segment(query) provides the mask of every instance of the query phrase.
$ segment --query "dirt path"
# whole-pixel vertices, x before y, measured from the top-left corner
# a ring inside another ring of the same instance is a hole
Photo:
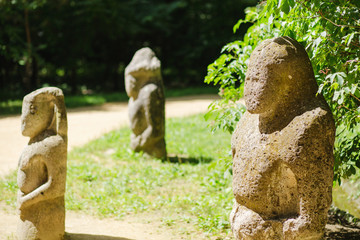
[[[154,213],[142,213],[131,216],[125,216],[122,220],[118,220],[111,218],[101,219],[78,212],[67,211],[65,228],[66,234],[66,240],[189,240],[193,239],[200,240],[215,240],[215,238],[210,238],[204,233],[194,230],[194,228],[188,224],[182,224],[170,227],[161,221],[161,215]],[[16,230],[18,219],[18,217],[13,209],[0,203],[0,240],[16,240]]]
[[[80,146],[91,140],[119,127],[128,125],[128,114],[127,103],[109,103],[101,106],[77,108],[68,110],[68,150],[70,151],[73,147]],[[11,170],[16,169],[18,160],[23,148],[27,144],[28,138],[22,136],[20,130],[20,116],[12,116],[8,117],[0,117],[0,134],[1,138],[0,149],[0,177],[3,176]],[[166,99],[166,117],[175,117],[188,116],[193,114],[205,112],[209,104],[219,97],[216,95],[199,95],[197,96],[191,96]]]
[[[112,218],[102,219],[80,213],[79,212],[67,211],[65,228],[66,234],[66,240],[189,240],[193,239],[200,240],[215,240],[214,238],[210,238],[204,233],[197,231],[191,226],[186,226],[186,224],[178,225],[170,227],[161,221],[161,217],[155,213],[150,214],[144,213],[132,216],[128,216],[121,220],[116,220]],[[0,209],[0,240],[16,240],[16,230],[18,218],[12,209],[3,205]]]
[[[66,211],[66,240],[223,240],[235,240],[231,237],[220,238],[214,237],[210,237],[203,233],[197,230],[192,226],[185,223],[172,226],[168,226],[161,221],[161,217],[155,213],[145,213],[132,216],[128,216],[121,220],[116,220],[111,218],[101,219],[91,216],[86,215],[82,213]],[[0,203],[0,240],[16,240],[16,228],[18,217],[13,209]],[[326,225],[326,233],[325,240],[360,240],[360,228],[344,224],[342,225],[334,222]]]

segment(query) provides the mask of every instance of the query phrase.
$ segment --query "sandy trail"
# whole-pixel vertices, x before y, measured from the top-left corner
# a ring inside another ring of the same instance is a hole
[[[68,110],[68,150],[70,151],[73,147],[80,146],[91,140],[95,139],[112,130],[128,125],[128,115],[127,102],[123,103],[108,103],[100,106],[90,107],[86,107]],[[18,158],[29,139],[21,135],[20,128],[20,116],[10,116],[8,117],[0,117],[0,134],[1,138],[0,147],[0,177],[5,175],[17,167]],[[200,95],[196,96],[190,96],[175,98],[170,98],[166,99],[166,117],[177,117],[188,116],[193,114],[206,112],[207,108],[211,102],[219,97],[216,95]]]
[[[162,223],[159,215],[142,213],[131,216],[126,216],[123,220],[118,220],[111,218],[101,219],[78,212],[67,211],[66,214],[66,225],[65,223],[66,240],[179,240],[183,239],[212,240],[206,234],[196,231],[188,226],[187,229],[182,226],[177,225],[176,227],[170,228],[163,223]],[[10,209],[10,207],[0,204],[0,240],[16,240],[16,230],[19,217],[16,215],[15,210]],[[180,229],[185,230],[186,232],[179,230]]]

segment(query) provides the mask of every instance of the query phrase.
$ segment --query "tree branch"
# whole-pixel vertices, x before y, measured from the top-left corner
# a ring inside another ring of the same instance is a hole
[[[350,95],[360,102],[360,99],[353,94],[351,92]]]
[[[318,12],[322,18],[326,19],[328,21],[334,25],[338,27],[343,27],[356,28],[360,28],[360,26],[345,25],[337,24],[328,18],[324,16],[324,15],[321,11],[320,9]]]

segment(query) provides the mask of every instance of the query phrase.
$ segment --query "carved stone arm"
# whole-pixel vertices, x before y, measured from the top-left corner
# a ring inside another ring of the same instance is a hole
[[[52,177],[50,176],[47,182],[37,188],[33,191],[25,195],[25,194],[20,191],[19,194],[20,194],[19,199],[19,208],[22,209],[29,207],[29,206],[41,201],[56,197],[54,195],[49,193],[48,191],[52,184]]]

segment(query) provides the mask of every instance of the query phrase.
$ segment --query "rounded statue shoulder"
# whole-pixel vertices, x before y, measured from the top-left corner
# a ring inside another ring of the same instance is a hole
[[[327,125],[332,126],[333,126],[333,122],[334,122],[332,114],[330,110],[320,106],[307,111],[306,111],[297,118],[299,118],[298,121],[302,121],[306,122],[309,126],[310,127],[312,125],[317,125],[319,124],[327,126]]]
[[[330,139],[334,140],[335,134],[335,126],[333,117],[331,111],[327,108],[317,107],[305,112],[294,119],[291,125],[291,128],[295,128],[302,136],[302,138],[325,139]]]
[[[242,116],[240,119],[241,120],[237,123],[235,131],[237,132],[241,130],[241,129],[245,130],[251,128],[251,126],[257,126],[259,123],[259,115],[257,114],[251,114],[250,112],[246,111]]]
[[[33,149],[33,153],[40,154],[38,153],[42,153],[40,155],[46,154],[51,151],[53,150],[51,149],[62,147],[66,147],[66,139],[65,139],[61,136],[57,134],[58,135],[52,135],[47,137],[40,141],[30,144],[28,147],[32,146],[30,147]]]

